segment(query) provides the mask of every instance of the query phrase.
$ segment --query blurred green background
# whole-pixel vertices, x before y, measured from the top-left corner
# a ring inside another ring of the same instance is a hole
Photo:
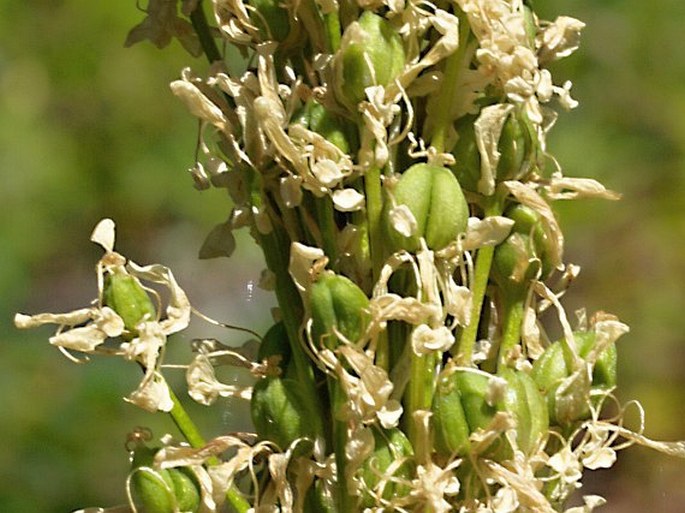
[[[98,359],[77,368],[47,344],[50,328],[21,333],[12,328],[13,313],[66,310],[85,305],[96,293],[93,269],[101,251],[87,240],[95,223],[105,215],[117,221],[120,251],[140,263],[160,262],[171,266],[195,305],[214,318],[264,331],[274,299],[254,287],[262,266],[254,245],[244,236],[232,260],[200,262],[195,257],[205,234],[230,213],[227,198],[219,191],[195,192],[186,170],[194,162],[196,124],[169,92],[168,85],[187,64],[203,72],[205,63],[191,58],[175,43],[161,52],[147,43],[123,49],[126,32],[143,18],[133,2],[47,1],[4,0],[0,20],[0,200],[5,211],[0,217],[0,426],[0,512],[68,512],[83,506],[122,504],[127,455],[123,448],[126,433],[138,425],[148,425],[159,435],[174,429],[167,421],[140,411],[120,400],[137,384],[138,372],[123,362]],[[580,52],[555,68],[556,80],[572,79],[580,108],[562,115],[548,142],[568,175],[596,177],[625,196],[619,203],[588,200],[560,205],[559,214],[567,239],[567,260],[581,265],[584,271],[566,299],[568,309],[607,310],[631,325],[632,332],[620,341],[620,399],[639,398],[647,412],[647,435],[662,439],[685,439],[685,215],[685,57],[682,52],[682,26],[685,16],[683,0],[548,0],[535,3],[543,19],[566,13],[588,23]],[[637,447],[620,454],[615,470],[590,473],[582,491],[601,493],[611,501],[604,512],[662,511],[679,513],[685,500],[685,463]],[[247,427],[245,405],[225,400],[203,419],[208,434]],[[241,343],[245,337],[235,332],[203,329],[174,338],[171,358],[180,356],[192,336],[216,336],[230,343]]]

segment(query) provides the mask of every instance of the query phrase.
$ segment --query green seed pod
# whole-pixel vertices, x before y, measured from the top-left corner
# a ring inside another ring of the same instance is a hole
[[[544,230],[540,214],[532,209],[521,204],[516,204],[505,211],[505,216],[513,220],[514,224],[511,235],[496,248],[493,261],[492,278],[505,293],[514,297],[520,297],[526,291],[530,281],[536,278],[542,280],[546,279],[551,273],[554,267],[550,258],[550,245],[548,237]]]
[[[131,482],[134,496],[139,503],[143,506],[146,513],[157,513],[194,512],[199,509],[200,501],[199,486],[191,472],[184,468],[160,469],[153,469],[154,456],[159,449],[141,445],[135,449],[133,454]]]
[[[499,405],[499,409],[508,411],[513,414],[517,424],[517,442],[520,449],[527,454],[532,453],[548,430],[549,426],[547,406],[545,398],[541,393],[532,377],[524,372],[505,369],[499,374],[508,382],[508,389],[503,402]]]
[[[259,380],[254,386],[251,401],[251,417],[257,433],[261,439],[271,441],[284,450],[294,441],[299,438],[307,438],[313,441],[320,434],[316,432],[318,423],[312,421],[315,413],[310,411],[301,395],[300,386],[296,380],[275,377],[267,377]]]
[[[481,176],[480,163],[480,155],[477,144],[473,124],[478,117],[474,115],[466,115],[458,119],[455,125],[455,129],[458,135],[458,139],[451,153],[455,156],[455,163],[452,168],[462,188],[467,191],[476,192],[478,189],[478,182]]]
[[[290,361],[291,355],[291,350],[284,323],[282,321],[273,325],[265,334],[260,344],[257,355],[257,360],[261,362],[266,359],[276,356],[280,356],[280,360],[278,364],[281,370],[281,375],[285,375],[286,370]]]
[[[366,99],[365,88],[376,85],[385,86],[392,82],[403,70],[405,62],[405,55],[401,36],[386,19],[368,10],[363,12],[358,21],[352,23],[346,28],[341,41],[341,49],[334,64],[337,77],[335,84],[338,100],[356,113],[356,105],[361,101]]]
[[[254,8],[255,12],[252,16],[252,20],[254,24],[258,29],[263,40],[273,40],[279,42],[285,41],[290,31],[289,13],[287,9],[281,6],[280,0],[249,0],[248,4]]]
[[[409,251],[417,251],[420,247],[420,238],[423,237],[430,249],[439,250],[456,240],[458,235],[466,231],[469,214],[468,205],[457,180],[449,169],[421,163],[412,166],[403,173],[393,191],[397,207],[404,205],[410,210],[417,224],[415,233],[408,237],[397,231],[394,216],[396,209],[386,209],[385,214],[386,220],[385,224],[388,237],[394,249],[405,249]]]
[[[524,178],[534,163],[537,149],[535,132],[525,114],[514,111],[509,115],[504,123],[498,144],[498,150],[500,154],[496,175],[496,182],[507,180]],[[481,176],[481,158],[476,139],[474,124],[478,118],[474,115],[465,115],[456,122],[455,129],[459,137],[452,151],[456,161],[452,168],[462,187],[467,191],[478,192],[478,182]]]
[[[565,412],[564,407],[556,404],[556,393],[559,386],[572,372],[570,356],[565,354],[565,343],[560,340],[550,345],[535,362],[531,374],[539,389],[544,395],[547,401],[550,423],[557,425],[566,425],[589,417],[590,411],[588,406],[578,414],[577,410]],[[591,389],[612,389],[616,384],[617,378],[617,353],[615,345],[611,345],[598,356],[593,369]],[[575,332],[574,337],[576,344],[575,350],[580,358],[585,358],[593,348],[595,343],[595,332]]]
[[[312,320],[311,334],[314,342],[333,349],[338,342],[335,332],[339,333],[346,339],[353,342],[359,340],[367,326],[369,300],[362,290],[348,278],[331,272],[324,272],[310,288],[310,309]]]
[[[335,490],[333,486],[330,486],[321,479],[316,479],[311,487],[307,491],[303,507],[303,513],[337,513],[338,510],[334,495]]]
[[[431,409],[432,413],[431,420],[432,424],[433,444],[437,453],[446,457],[454,455],[463,455],[469,452],[470,448],[469,437],[471,430],[467,422],[462,402],[462,395],[459,389],[457,381],[450,376],[440,379],[433,400]]]
[[[541,268],[541,262],[535,251],[534,243],[529,236],[521,233],[514,232],[503,242],[495,248],[491,273],[491,277],[505,295],[510,298],[522,298],[525,294],[531,280],[539,275]]]
[[[313,100],[308,100],[304,106],[294,117],[294,122],[299,123],[322,136],[345,153],[350,154],[355,153],[358,146],[356,127],[347,120],[332,113],[319,103]]]
[[[436,452],[443,457],[464,456],[470,449],[469,434],[479,429],[487,429],[498,411],[505,411],[512,415],[517,425],[517,444],[525,454],[533,451],[548,429],[548,417],[545,400],[531,377],[522,372],[505,369],[500,377],[507,381],[507,388],[503,397],[495,404],[488,403],[491,376],[480,373],[465,371],[457,371],[442,379],[437,388],[432,407],[433,417],[433,433]],[[503,460],[512,456],[511,448],[504,438],[500,438],[487,451],[488,456],[498,460]]]
[[[150,297],[137,278],[122,272],[114,272],[106,276],[103,291],[103,304],[113,309],[122,319],[126,328],[132,337],[137,334],[136,326],[146,318],[153,321],[156,317],[156,309]]]
[[[402,431],[396,428],[387,430],[373,429],[373,433],[375,445],[373,453],[365,462],[360,471],[360,478],[366,485],[368,489],[374,489],[380,481],[383,475],[393,463],[399,460],[405,460],[392,474],[396,478],[407,480],[411,478],[414,469],[413,456],[413,449],[410,442]],[[387,499],[397,496],[401,497],[406,495],[410,490],[408,486],[388,480],[382,492],[382,498]],[[361,495],[361,508],[370,508],[376,505],[376,501],[369,493]]]

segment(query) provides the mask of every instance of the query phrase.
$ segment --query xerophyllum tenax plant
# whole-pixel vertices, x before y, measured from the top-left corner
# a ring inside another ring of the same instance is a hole
[[[642,435],[643,412],[637,401],[622,405],[615,399],[617,341],[629,328],[608,312],[568,314],[560,300],[580,269],[563,258],[564,237],[551,206],[554,201],[592,197],[615,199],[619,196],[591,178],[566,177],[544,142],[557,117],[554,107],[574,108],[570,82],[555,84],[547,65],[576,51],[583,23],[569,17],[540,21],[529,3],[518,0],[455,0],[451,2],[219,0],[202,1],[149,0],[145,19],[128,34],[127,45],[147,39],[162,48],[175,37],[194,55],[205,54],[211,64],[205,77],[185,68],[170,89],[200,121],[198,160],[190,171],[196,188],[226,188],[233,207],[229,218],[212,229],[200,251],[201,259],[232,255],[235,229],[246,228],[263,251],[267,267],[260,283],[275,292],[278,303],[271,328],[260,338],[258,351],[210,339],[194,340],[191,363],[169,363],[164,358],[169,336],[186,328],[193,314],[214,323],[194,309],[169,269],[159,264],[140,266],[115,251],[115,222],[101,220],[91,237],[105,252],[97,267],[98,297],[90,306],[64,314],[16,315],[16,326],[59,325],[50,342],[76,362],[97,355],[121,356],[142,368],[140,385],[124,399],[143,409],[169,413],[180,432],[154,441],[151,432],[138,428],[128,436],[132,470],[125,484],[129,505],[107,510],[157,513],[234,511],[251,512],[589,512],[606,501],[597,495],[581,497],[584,505],[569,507],[567,499],[580,488],[584,471],[612,467],[618,450],[636,443],[684,457],[683,442],[655,442]],[[189,398],[222,409],[221,397],[249,400],[255,432],[200,434],[165,376],[184,368]],[[249,369],[255,379],[251,387],[220,382],[214,370],[225,365]],[[220,50],[231,45],[241,51],[241,62],[227,62]],[[638,433],[626,428],[623,420],[632,409],[638,420]]]

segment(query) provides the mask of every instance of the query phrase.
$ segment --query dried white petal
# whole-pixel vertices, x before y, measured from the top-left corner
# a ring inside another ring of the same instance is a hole
[[[114,248],[115,238],[115,225],[114,221],[108,218],[104,218],[96,226],[93,231],[90,238],[91,241],[96,243],[103,247],[108,252],[112,252]]]
[[[393,229],[403,236],[410,237],[416,233],[418,229],[418,223],[408,206],[402,204],[392,208],[389,213],[390,222]]]
[[[137,390],[128,396],[125,400],[147,411],[152,412],[160,411],[167,412],[171,411],[174,404],[171,398],[169,387],[161,374],[154,372],[149,379],[143,380]]]
[[[346,188],[344,189],[340,189],[333,192],[332,199],[335,206],[336,210],[343,212],[352,212],[357,211],[363,208],[366,197],[354,189],[350,188]]]
[[[468,218],[468,228],[463,245],[464,249],[470,251],[485,246],[495,246],[504,241],[511,231],[514,224],[514,220],[501,216],[490,216],[483,219],[472,217]]]
[[[415,354],[420,355],[429,354],[436,351],[445,352],[454,344],[455,339],[452,333],[447,327],[443,326],[434,329],[425,324],[421,324],[413,330],[411,337],[412,348]]]

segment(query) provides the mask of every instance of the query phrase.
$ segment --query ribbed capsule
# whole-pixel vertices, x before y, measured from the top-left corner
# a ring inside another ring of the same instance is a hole
[[[420,247],[420,238],[424,238],[428,247],[433,250],[438,250],[457,240],[458,235],[466,231],[469,213],[468,206],[458,181],[449,169],[423,163],[419,163],[412,166],[402,174],[392,192],[395,206],[387,208],[385,214],[386,233],[394,249],[404,249],[408,251],[417,251]],[[416,224],[412,226],[405,222],[403,208],[408,208]]]
[[[369,300],[360,287],[346,277],[332,272],[325,272],[312,284],[309,295],[309,304],[312,320],[311,332],[314,343],[325,347],[334,348],[338,342],[337,332],[350,342],[358,341],[363,334],[368,322],[368,312]]]
[[[133,451],[131,482],[133,495],[137,503],[143,506],[145,513],[161,513],[192,512],[198,511],[200,503],[200,497],[199,486],[191,472],[183,468],[159,469],[153,468],[154,456],[159,449],[141,445]]]

